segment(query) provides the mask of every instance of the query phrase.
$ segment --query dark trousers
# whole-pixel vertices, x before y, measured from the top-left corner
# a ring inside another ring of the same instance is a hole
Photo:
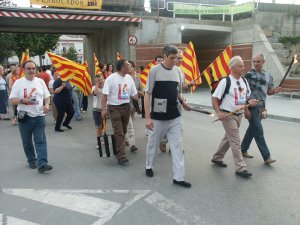
[[[82,101],[82,109],[83,111],[87,111],[88,105],[88,96],[83,96]]]
[[[141,110],[142,114],[142,117],[145,118],[145,114],[144,101],[144,96],[142,96],[141,98],[142,112]]]
[[[57,113],[57,117],[55,126],[55,130],[57,130],[61,128],[61,126],[65,113],[67,114],[67,115],[63,124],[65,125],[69,125],[69,124],[72,119],[74,115],[74,109],[71,101],[67,103],[56,101],[54,101],[55,107],[56,105]]]
[[[110,117],[112,125],[114,131],[114,135],[116,144],[117,158],[121,159],[126,157],[125,150],[125,137],[127,130],[127,126],[129,121],[130,113],[130,105],[128,104],[124,104],[119,106],[110,105],[108,106],[108,110]]]

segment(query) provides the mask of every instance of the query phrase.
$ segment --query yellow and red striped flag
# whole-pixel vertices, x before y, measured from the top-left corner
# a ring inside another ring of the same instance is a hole
[[[210,64],[203,72],[202,72],[206,79],[210,87],[211,90],[212,88],[212,86],[211,85],[213,81],[217,81],[221,78],[223,77],[227,77],[230,73],[229,63],[231,58],[232,58],[232,46],[230,45]]]
[[[123,60],[123,57],[118,51],[117,54],[117,61],[121,60],[122,58]]]
[[[141,72],[139,77],[143,86],[145,87],[146,85],[149,73],[149,72],[152,66],[153,67],[155,64],[156,66],[156,61],[154,60]]]
[[[29,50],[30,49],[26,49],[26,51],[22,53],[21,63],[19,74],[20,72],[20,77],[24,77],[25,73],[24,75],[23,64],[23,63],[29,60],[30,59]]]
[[[54,54],[49,52],[47,52],[48,55],[51,60],[53,65],[56,69],[61,79],[64,81],[70,80],[70,84],[71,83],[76,86],[83,91],[84,94],[87,95],[91,93],[91,79],[88,70],[87,66],[77,63],[63,57]]]
[[[191,91],[194,91],[196,89],[196,85],[198,85],[202,83],[199,69],[196,56],[194,49],[193,43],[191,42],[190,41],[183,53],[183,58],[182,63],[180,67],[182,70],[185,76],[185,82],[189,84],[190,82],[194,80],[196,81],[194,86],[192,88],[191,86]]]
[[[94,72],[95,70],[95,75],[98,74],[102,74],[102,72],[99,66],[99,62],[97,58],[95,52],[94,55],[94,63],[95,67]]]

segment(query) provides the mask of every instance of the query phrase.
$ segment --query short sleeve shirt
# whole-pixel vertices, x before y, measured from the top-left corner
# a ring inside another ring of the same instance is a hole
[[[248,72],[245,76],[249,84],[249,86],[251,90],[251,98],[255,99],[262,100],[263,104],[259,104],[258,107],[259,107],[266,104],[266,98],[268,90],[274,88],[274,84],[272,75],[267,71],[262,71],[262,73],[260,73],[252,69],[252,70]]]
[[[29,98],[30,102],[27,105],[23,104],[19,104],[17,108],[19,110],[17,111],[22,110],[27,112],[28,116],[33,117],[42,116],[44,115],[43,108],[43,100],[49,97],[50,95],[45,83],[42,79],[36,77],[32,80],[29,80],[24,77],[17,80],[16,81],[13,86],[10,94],[9,99],[17,98],[20,99]]]
[[[239,79],[235,79],[232,75],[229,75],[231,83],[229,91],[229,93],[225,95],[224,99],[223,99],[221,104],[220,107],[221,110],[225,110],[230,112],[234,112],[234,111],[239,109],[245,105],[248,97],[250,96],[251,92],[248,87],[250,86],[243,81],[245,80],[240,77]],[[219,99],[221,99],[226,87],[226,79],[222,79],[218,85],[214,93],[213,92],[213,97],[215,97]]]
[[[107,96],[107,104],[110,105],[121,105],[125,103],[129,103],[130,101],[130,96],[134,96],[138,93],[137,92],[134,82],[131,76],[127,74],[124,77],[120,75],[117,72],[112,74],[105,80],[102,94],[108,95]]]

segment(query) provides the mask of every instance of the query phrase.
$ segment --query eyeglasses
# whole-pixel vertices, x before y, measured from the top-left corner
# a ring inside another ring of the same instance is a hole
[[[238,85],[238,89],[241,93],[242,90],[241,85],[239,81],[236,82],[236,84]]]

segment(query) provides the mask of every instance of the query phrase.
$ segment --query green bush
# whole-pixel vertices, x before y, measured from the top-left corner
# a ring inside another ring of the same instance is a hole
[[[279,38],[279,42],[280,42],[284,44],[296,44],[300,43],[300,36],[293,37],[289,36],[283,36],[285,37],[281,37]]]

